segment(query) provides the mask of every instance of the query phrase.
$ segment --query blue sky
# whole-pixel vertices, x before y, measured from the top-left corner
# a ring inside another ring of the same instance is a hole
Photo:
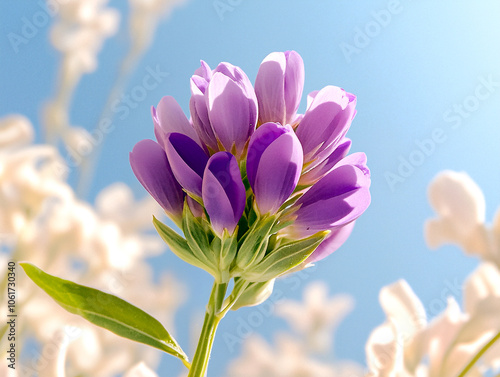
[[[154,137],[149,108],[164,95],[173,95],[187,114],[189,97],[189,79],[202,58],[213,67],[221,61],[228,61],[243,68],[253,82],[261,61],[269,52],[293,49],[303,56],[306,71],[305,94],[329,84],[340,86],[358,96],[357,115],[348,135],[353,141],[352,151],[366,152],[372,175],[372,205],[359,220],[351,237],[341,249],[318,265],[314,272],[293,282],[280,281],[275,288],[290,298],[299,298],[306,283],[318,279],[326,281],[332,293],[347,292],[356,298],[356,308],[339,329],[336,340],[335,356],[364,362],[364,344],[371,330],[384,320],[378,304],[378,291],[384,285],[405,277],[433,316],[448,286],[464,280],[478,261],[463,256],[457,248],[450,246],[436,252],[428,251],[423,238],[423,222],[433,214],[426,198],[427,185],[440,170],[449,169],[468,172],[485,193],[489,222],[500,204],[500,153],[500,49],[499,2],[429,1],[392,0],[357,3],[346,1],[218,1],[189,0],[160,25],[152,47],[142,59],[125,92],[131,94],[151,68],[167,73],[158,86],[124,116],[114,118],[115,129],[106,141],[88,199],[92,200],[100,189],[115,181],[125,181],[141,197],[145,192],[135,179],[128,164],[128,153],[139,139]],[[0,5],[0,116],[15,112],[27,115],[38,129],[41,104],[53,93],[59,56],[48,43],[48,26],[43,27],[15,52],[8,38],[9,33],[21,33],[24,16],[29,20],[41,8],[36,2],[20,1]],[[76,93],[71,113],[72,123],[93,129],[109,92],[118,66],[127,49],[127,36],[123,26],[117,36],[108,40],[99,58],[98,71],[84,77]],[[193,315],[202,312],[212,283],[204,272],[187,265],[167,253],[155,260],[158,269],[171,270],[190,287],[191,297],[179,316],[177,332],[182,345],[189,343],[187,334]],[[236,357],[238,349],[230,350],[223,338],[223,333],[234,333],[255,309],[245,309],[228,315],[220,329],[220,336],[216,341],[209,375],[223,375],[227,356]],[[283,321],[271,316],[253,329],[270,340],[270,334],[286,327]],[[178,366],[176,360],[165,359],[162,363],[163,375]],[[125,6],[117,0],[110,4],[126,13]],[[305,109],[305,96],[300,108]]]

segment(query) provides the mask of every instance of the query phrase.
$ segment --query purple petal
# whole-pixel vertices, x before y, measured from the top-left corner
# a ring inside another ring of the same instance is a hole
[[[285,92],[286,116],[286,123],[290,124],[298,109],[302,95],[304,83],[304,66],[303,61],[300,55],[294,51],[286,51],[285,53],[287,65],[286,66],[284,86]]]
[[[162,207],[168,214],[175,217],[181,216],[183,207],[184,193],[180,185],[175,178],[173,174],[165,152],[159,144],[151,140],[142,140],[135,145],[129,156],[130,164],[135,175],[140,182],[150,194]]]
[[[316,96],[319,92],[319,90],[317,90],[310,92],[307,96],[307,101],[306,110],[308,110],[311,106],[311,105],[314,100]]]
[[[305,161],[311,161],[319,153],[331,145],[337,143],[343,138],[347,131],[354,115],[355,97],[347,93],[343,89],[332,86],[327,86],[317,93],[296,130],[297,135],[302,144],[304,151]]]
[[[186,135],[179,133],[170,133],[166,139],[166,153],[172,169],[173,173],[177,180],[185,190],[197,196],[201,197],[202,191],[202,178],[208,157],[201,147],[194,141]]]
[[[261,64],[255,82],[255,91],[257,96],[259,108],[259,123],[272,122],[277,122],[283,124],[292,124],[301,99],[304,81],[304,68],[302,59],[299,54],[294,51],[287,51],[285,52],[275,52],[268,55]]]
[[[213,150],[218,150],[217,140],[211,126],[205,96],[205,91],[208,87],[208,82],[204,79],[198,76],[193,76],[191,79],[191,86],[190,111],[194,127],[198,135],[204,144],[205,144]]]
[[[299,179],[303,161],[302,150],[298,141],[293,133],[288,133],[279,137],[263,154],[259,166],[255,182],[254,189],[256,199],[258,207],[261,213],[275,213],[283,203],[289,198],[296,186]]]
[[[336,168],[343,165],[351,165],[355,166],[362,171],[365,175],[365,176],[370,177],[370,172],[367,166],[366,167],[367,159],[366,154],[362,152],[358,152],[347,156],[343,158],[336,164],[335,168]]]
[[[299,210],[295,213],[297,217],[292,228],[295,232],[302,235],[313,234],[318,231],[332,228],[344,225],[358,218],[366,209],[370,203],[370,195],[369,191],[370,179],[362,170],[355,166],[351,165],[342,165],[335,169],[315,184],[296,202],[295,206],[300,206]]]
[[[200,62],[201,64],[200,68],[197,69],[194,73],[194,75],[199,76],[209,82],[212,76],[212,71],[209,66],[205,61],[201,60]]]
[[[258,112],[258,107],[257,100],[253,86],[251,82],[248,77],[241,68],[235,66],[228,63],[220,63],[217,67],[213,72],[213,74],[219,72],[223,74],[229,78],[240,86],[243,92],[249,100],[249,111],[251,120],[254,128],[257,120]]]
[[[220,73],[229,78],[240,86],[248,98],[255,98],[255,93],[252,85],[249,79],[242,69],[229,63],[225,63],[221,63],[214,69],[213,74]]]
[[[205,78],[195,75],[193,75],[190,80],[191,92],[194,94],[205,94],[209,81],[208,82]]]
[[[327,157],[323,160],[319,155],[317,160],[311,169],[301,176],[299,183],[301,185],[308,185],[313,184],[330,172],[334,168],[336,164],[344,158],[348,153],[351,146],[351,139],[344,138],[342,142],[337,146],[327,149],[326,152],[330,152]],[[333,149],[333,152],[330,151]],[[366,157],[365,162],[366,164]]]
[[[272,143],[280,136],[287,132],[291,132],[289,128],[278,124],[269,122],[260,126],[254,133],[250,139],[248,149],[246,167],[247,175],[250,185],[253,186],[256,178],[258,166],[263,153],[269,146]]]
[[[232,234],[245,208],[246,196],[245,188],[242,180],[237,160],[233,155],[227,152],[216,152],[209,160],[206,166],[203,178],[202,196],[204,205],[210,218],[213,227],[217,234],[222,235],[224,227],[228,230],[229,234]]]
[[[252,137],[249,146],[247,164],[247,176],[255,196],[260,213],[274,213],[289,197],[295,188],[301,173],[303,161],[303,155],[301,146],[290,125],[283,126],[276,123],[267,123],[258,128]]]
[[[286,124],[285,94],[284,82],[286,63],[286,58],[284,54],[279,52],[275,52],[268,55],[261,64],[255,80],[255,92],[257,97],[259,109],[259,123],[273,122],[277,122],[282,124]]]
[[[169,133],[181,133],[189,137],[201,146],[202,145],[198,136],[195,130],[174,98],[170,96],[164,96],[160,101],[156,109],[152,109],[153,119],[155,123],[155,134],[160,144],[165,146],[165,139]]]
[[[355,221],[351,222],[339,228],[333,229],[327,237],[307,259],[304,263],[307,264],[316,262],[328,256],[338,249],[347,240],[351,233],[354,227]]]
[[[220,72],[216,72],[210,82],[207,92],[207,96],[208,112],[212,128],[218,139],[227,151],[231,151],[234,143],[236,147],[236,151],[241,152],[247,140],[255,128],[257,112],[252,110],[256,105],[251,98],[248,98],[243,89],[234,81]]]
[[[163,130],[162,130],[160,126],[156,109],[154,106],[151,106],[151,115],[153,120],[154,126],[154,131],[155,137],[157,141],[162,147],[164,150],[165,148],[165,142],[164,138],[165,134]]]

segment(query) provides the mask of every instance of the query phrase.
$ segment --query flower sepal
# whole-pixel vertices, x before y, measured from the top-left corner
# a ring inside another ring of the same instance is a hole
[[[211,245],[212,253],[215,259],[217,274],[215,277],[217,283],[228,283],[232,277],[231,268],[237,254],[238,248],[238,243],[237,239],[238,229],[236,228],[234,232],[230,235],[227,229],[223,230],[222,238],[216,235],[213,239]]]
[[[202,264],[206,266],[205,270],[215,276],[217,271],[214,254],[211,245],[212,239],[214,236],[210,225],[206,219],[202,217],[195,217],[186,200],[183,208],[182,223],[182,229],[188,245],[193,254]]]
[[[274,279],[298,266],[307,259],[328,235],[331,232],[327,230],[318,232],[311,236],[303,239],[288,242],[286,241],[270,252],[257,264],[252,267],[247,268],[242,272],[241,277],[250,282],[265,282]]]
[[[206,263],[206,260],[193,252],[189,245],[187,240],[181,236],[172,229],[155,218],[153,216],[153,223],[158,233],[174,254],[186,262],[202,269],[208,272],[213,276],[217,276],[216,271],[211,263]]]
[[[270,235],[277,220],[277,216],[265,216],[260,221],[256,221],[242,238],[240,241],[240,245],[236,259],[236,265],[234,271],[236,275],[259,263],[263,259],[267,249]]]

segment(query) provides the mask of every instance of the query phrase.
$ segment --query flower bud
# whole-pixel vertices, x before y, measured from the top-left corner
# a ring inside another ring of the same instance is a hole
[[[337,145],[342,140],[349,128],[355,113],[356,97],[340,88],[333,86],[328,86],[308,98],[310,103],[302,119],[296,129],[296,133],[302,145],[304,152],[304,162],[313,161],[317,156],[330,147]]]
[[[369,172],[366,166],[359,166],[358,161],[348,165],[351,160],[339,163],[337,167],[311,187],[295,204],[298,209],[294,214],[296,218],[294,224],[287,230],[298,237],[304,237],[315,233],[321,230],[338,228],[356,220],[366,209],[370,203],[370,196],[369,189],[370,183]],[[353,156],[352,160],[357,160],[361,156]]]
[[[351,145],[351,140],[345,137],[342,142],[337,146],[325,150],[326,158],[323,158],[323,156],[319,156],[314,163],[309,166],[309,170],[302,175],[299,181],[299,185],[312,185],[327,174],[334,168],[336,164],[346,156],[350,149]]]
[[[202,144],[194,128],[187,118],[176,100],[171,96],[164,96],[160,101],[156,109],[153,106],[151,109],[154,126],[154,130],[155,136],[159,144],[165,149],[165,138],[171,133],[181,133],[189,137],[202,147]]]
[[[234,231],[238,222],[241,217],[245,207],[246,199],[246,191],[241,176],[237,160],[231,153],[225,152],[217,152],[209,159],[204,171],[202,189],[202,196],[204,205],[210,218],[210,221],[215,232],[221,237],[225,228],[231,236]]]
[[[260,126],[252,136],[249,144],[246,169],[248,179],[254,193],[258,208],[261,214],[270,213],[275,213],[284,202],[289,198],[296,186],[302,169],[303,158],[302,147],[291,126],[274,123],[266,123]]]
[[[174,176],[165,152],[158,143],[151,140],[142,140],[135,145],[129,156],[131,166],[134,173],[137,178],[143,186],[160,205],[171,218],[180,221],[182,215],[182,211],[184,199],[184,192]]]
[[[208,156],[198,144],[186,135],[179,133],[171,133],[166,137],[165,144],[167,156],[171,166],[173,174],[182,187],[188,192],[198,197],[202,196],[202,177],[208,160]]]
[[[191,87],[192,95],[190,103],[190,108],[194,125],[201,139],[214,151],[219,150],[221,145],[225,150],[240,156],[248,139],[255,129],[258,114],[257,109],[257,101],[253,87],[247,76],[240,68],[227,63],[222,63],[210,73],[208,65],[202,61],[202,66],[191,79]]]
[[[273,52],[266,57],[261,64],[255,82],[255,90],[259,106],[259,124],[270,122],[277,122],[283,124],[292,124],[299,106],[304,84],[304,67],[302,59],[299,54],[294,51],[288,51],[284,52]]]

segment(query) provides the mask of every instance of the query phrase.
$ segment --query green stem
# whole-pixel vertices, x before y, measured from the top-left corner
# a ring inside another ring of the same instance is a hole
[[[492,338],[474,357],[462,371],[459,375],[458,377],[464,377],[472,368],[476,363],[488,350],[496,341],[500,339],[500,332]]]
[[[217,328],[220,321],[224,316],[220,311],[222,306],[227,288],[227,283],[220,284],[216,282],[214,283],[205,315],[203,326],[195,353],[192,362],[188,377],[204,377],[206,374],[211,351]]]
[[[248,282],[242,279],[239,279],[236,283],[230,296],[225,300],[223,309],[219,312],[223,317],[233,306],[238,299],[250,285],[251,283]]]

